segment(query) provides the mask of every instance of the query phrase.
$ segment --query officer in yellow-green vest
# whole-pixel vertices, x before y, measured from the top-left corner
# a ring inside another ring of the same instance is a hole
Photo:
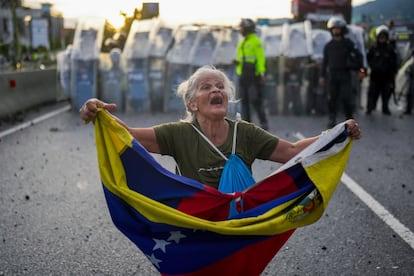
[[[241,34],[244,38],[240,41],[237,47],[236,68],[236,72],[239,77],[239,83],[240,95],[242,103],[242,116],[244,120],[249,121],[251,120],[250,113],[250,103],[253,105],[258,115],[262,128],[266,130],[268,129],[268,125],[265,111],[263,106],[264,88],[264,77],[266,69],[265,66],[265,55],[261,40],[255,33],[255,23],[250,19],[242,19],[239,25]],[[256,89],[256,96],[252,95],[249,91],[252,86]]]

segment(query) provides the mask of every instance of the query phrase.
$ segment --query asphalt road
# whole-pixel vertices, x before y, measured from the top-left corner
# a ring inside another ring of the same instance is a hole
[[[0,139],[0,275],[28,274],[33,275],[91,275],[157,275],[156,271],[142,253],[124,236],[117,230],[110,219],[104,198],[98,172],[92,126],[83,125],[75,112],[66,112]],[[414,250],[344,185],[340,185],[323,217],[315,224],[299,229],[276,256],[264,271],[263,275],[414,275]],[[401,117],[395,113],[390,117],[377,113],[370,116],[360,115],[358,119],[363,131],[363,138],[355,143],[346,172],[352,178],[412,232],[414,227],[414,117]],[[270,131],[284,139],[295,140],[294,133],[299,132],[306,136],[317,135],[324,129],[327,122],[327,117],[295,117],[273,116],[270,120]],[[137,126],[147,126],[179,119],[178,114],[141,114],[137,115],[120,115],[127,123]],[[254,174],[257,180],[272,172],[279,165],[269,162],[260,161],[254,164]],[[170,169],[174,166],[170,158],[157,156],[161,163]],[[27,118],[42,114],[47,110],[42,108]],[[0,131],[12,127],[2,124]]]

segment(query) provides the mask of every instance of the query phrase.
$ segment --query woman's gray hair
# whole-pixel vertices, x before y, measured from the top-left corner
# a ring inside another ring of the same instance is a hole
[[[177,89],[177,95],[181,97],[183,101],[186,108],[186,115],[183,121],[187,121],[191,122],[195,119],[193,111],[189,108],[189,104],[195,97],[196,92],[199,85],[204,76],[213,74],[216,75],[223,80],[224,86],[224,91],[227,95],[230,102],[235,100],[235,89],[234,85],[226,75],[224,72],[216,68],[212,65],[205,65],[196,70],[188,79],[180,84]]]

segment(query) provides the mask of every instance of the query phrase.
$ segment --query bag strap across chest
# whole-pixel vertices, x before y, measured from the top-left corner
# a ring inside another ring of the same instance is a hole
[[[210,144],[210,145],[223,159],[227,161],[228,159],[214,144],[206,135],[205,137],[205,134],[193,124],[190,125],[200,134],[200,135],[206,142]],[[232,150],[232,154],[235,154],[237,141],[236,142],[237,136],[237,129],[238,121],[236,121],[235,124],[233,133]]]

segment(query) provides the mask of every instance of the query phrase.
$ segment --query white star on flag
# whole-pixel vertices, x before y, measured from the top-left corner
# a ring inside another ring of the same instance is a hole
[[[180,241],[180,239],[187,237],[179,231],[171,231],[170,233],[170,237],[166,240],[170,241],[174,241],[178,244]]]
[[[171,243],[164,240],[154,239],[152,239],[156,242],[155,243],[153,250],[154,252],[157,249],[161,249],[165,254],[166,250],[165,248],[166,246],[167,245]]]
[[[151,254],[151,256],[147,255],[146,256],[148,257],[152,264],[154,264],[159,270],[160,266],[159,263],[160,263],[163,261],[158,259],[153,255],[155,254]]]

